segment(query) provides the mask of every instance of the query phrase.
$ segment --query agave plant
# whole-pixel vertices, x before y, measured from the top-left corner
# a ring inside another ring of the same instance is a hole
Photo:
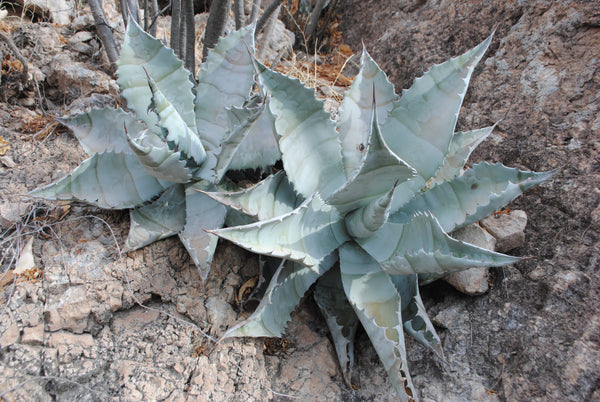
[[[133,250],[177,233],[198,267],[203,280],[207,278],[218,237],[203,231],[222,227],[226,218],[227,208],[195,190],[216,190],[227,170],[266,167],[280,158],[273,132],[273,123],[260,98],[251,98],[255,72],[251,60],[253,45],[253,27],[248,27],[232,33],[218,43],[203,65],[196,80],[169,48],[143,30],[130,18],[118,66],[118,83],[130,112],[117,108],[96,109],[61,121],[72,129],[89,158],[68,175],[56,182],[32,192],[33,196],[56,200],[75,200],[110,209],[130,209],[131,225],[125,248]]]
[[[478,266],[501,266],[514,263],[520,258],[490,251],[453,239],[448,233],[479,220],[502,207],[528,188],[549,178],[552,173],[535,173],[483,162],[465,169],[464,165],[473,149],[491,133],[493,127],[464,132],[454,132],[458,114],[473,70],[491,41],[491,37],[467,53],[435,66],[398,97],[386,76],[364,50],[361,60],[361,70],[345,95],[335,123],[312,92],[296,80],[272,71],[256,62],[259,78],[267,93],[267,107],[275,117],[276,134],[285,170],[244,191],[213,193],[210,197],[258,219],[255,223],[211,231],[219,236],[253,252],[285,259],[273,276],[263,299],[251,317],[227,331],[224,337],[247,336],[281,336],[293,310],[310,286],[317,281],[314,296],[326,319],[332,334],[345,381],[350,383],[353,357],[353,336],[360,321],[370,338],[401,400],[417,397],[408,371],[403,331],[441,355],[439,338],[423,306],[418,290],[419,278],[431,279],[452,272]]]

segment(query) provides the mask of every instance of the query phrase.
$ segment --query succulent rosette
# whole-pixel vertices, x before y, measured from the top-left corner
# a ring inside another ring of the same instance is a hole
[[[454,132],[459,111],[472,73],[491,41],[491,37],[467,53],[432,68],[399,97],[383,72],[365,51],[362,56],[360,71],[345,95],[335,123],[314,94],[297,80],[273,71],[255,61],[260,83],[267,95],[266,107],[275,118],[275,132],[285,169],[244,191],[212,193],[211,197],[256,219],[256,223],[210,231],[252,252],[278,257],[284,260],[275,273],[257,310],[246,320],[230,329],[224,336],[281,336],[293,310],[308,289],[316,283],[314,296],[328,323],[346,383],[351,381],[354,335],[360,322],[370,338],[401,401],[417,397],[408,370],[404,341],[404,332],[441,355],[440,340],[423,306],[418,287],[420,278],[430,279],[473,267],[501,266],[517,262],[520,258],[490,251],[453,239],[448,233],[481,219],[501,208],[527,189],[551,177],[552,173],[535,173],[483,162],[465,169],[466,162],[473,149],[491,133],[493,127],[464,132]]]

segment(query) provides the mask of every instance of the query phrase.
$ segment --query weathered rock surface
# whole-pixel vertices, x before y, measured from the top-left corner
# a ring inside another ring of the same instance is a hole
[[[489,273],[489,267],[483,267],[479,268],[471,268],[463,271],[451,273],[444,278],[451,285],[461,292],[470,295],[480,295],[486,292],[489,287],[488,283]],[[452,233],[452,237],[458,240],[462,241],[490,250],[494,251],[496,246],[496,239],[477,224],[471,224]]]
[[[477,399],[465,391],[471,378],[481,378],[485,388],[492,388],[501,400],[595,400],[600,393],[598,326],[600,308],[598,267],[600,263],[599,219],[600,183],[600,73],[597,50],[600,46],[600,3],[584,1],[481,2],[477,1],[371,1],[345,0],[342,4],[342,28],[345,40],[358,53],[362,42],[398,88],[406,88],[429,67],[468,50],[496,30],[492,45],[475,73],[460,116],[457,130],[471,129],[499,123],[492,134],[475,152],[472,161],[486,160],[538,171],[560,169],[555,177],[516,200],[511,207],[523,209],[529,216],[524,245],[510,252],[516,255],[536,257],[506,268],[491,271],[491,290],[481,297],[466,298],[438,283],[423,288],[425,303],[433,318],[448,310],[455,311],[456,329],[448,326],[440,333],[451,368],[449,373],[442,373],[429,357],[409,362],[416,384],[423,384],[422,397],[455,400]]]
[[[499,213],[488,217],[481,220],[481,224],[497,241],[495,247],[496,251],[501,252],[507,252],[521,246],[525,240],[524,232],[526,228],[527,218],[525,211],[520,210],[516,210],[505,213]]]

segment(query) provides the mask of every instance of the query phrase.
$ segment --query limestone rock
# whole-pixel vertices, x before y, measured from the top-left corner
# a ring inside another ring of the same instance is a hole
[[[527,216],[524,210],[514,210],[507,213],[499,213],[480,220],[481,225],[496,239],[496,251],[504,253],[520,246],[524,243],[525,239],[524,231],[527,223]]]
[[[17,222],[27,211],[30,206],[30,203],[20,202],[16,202],[2,201],[0,204],[0,228],[7,229]]]
[[[79,96],[94,93],[99,93],[104,94],[109,93],[118,94],[118,88],[115,82],[104,72],[97,70],[91,70],[83,63],[73,61],[68,55],[62,54],[58,54],[52,58],[48,67],[48,71],[46,74],[48,83],[54,86],[61,92],[73,100]]]
[[[56,24],[65,25],[69,24],[71,12],[74,8],[72,0],[16,0],[17,3],[20,4],[23,9],[25,9],[41,18],[44,18]]]

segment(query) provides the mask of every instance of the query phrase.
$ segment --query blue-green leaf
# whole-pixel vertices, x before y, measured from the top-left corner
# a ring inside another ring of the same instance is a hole
[[[126,128],[132,138],[137,137],[145,127],[130,114],[119,108],[104,108],[102,109],[93,109],[87,113],[82,113],[69,118],[63,118],[57,119],[63,124],[69,127],[73,132],[87,154],[92,155],[96,153],[110,152],[121,153],[131,153],[126,137]]]
[[[340,247],[340,265],[342,282],[346,296],[361,322],[381,360],[401,401],[409,401],[416,397],[414,389],[408,368],[404,340],[402,315],[401,310],[401,298],[390,278],[381,268],[375,260],[353,243],[349,242]]]
[[[139,138],[135,139],[128,139],[130,148],[138,159],[139,163],[147,170],[149,174],[159,179],[177,183],[186,183],[192,180],[193,174],[197,168],[193,170],[187,167],[185,157],[179,152],[171,150],[165,142],[150,130],[144,130]]]
[[[415,170],[403,161],[388,148],[381,134],[378,123],[375,103],[373,99],[371,118],[371,124],[369,136],[363,150],[364,154],[360,164],[346,184],[325,201],[334,206],[343,214],[358,208],[363,207],[383,197],[387,197],[387,193],[398,184],[406,181],[415,176]]]
[[[323,110],[323,103],[315,98],[314,91],[304,87],[300,81],[273,71],[256,62],[261,84],[265,87],[268,94],[267,104],[271,112],[275,117],[275,125],[284,168],[295,189],[306,198],[310,197],[315,191],[319,191],[325,200],[346,182],[346,178],[342,162],[341,147],[338,135],[329,114]]]
[[[318,281],[314,291],[314,298],[321,311],[325,318],[332,337],[342,372],[344,380],[349,387],[352,387],[352,373],[354,361],[354,338],[359,325],[359,321],[351,305],[345,296],[341,279],[339,267],[334,267],[324,274]]]
[[[397,187],[392,211],[403,204],[416,192],[420,190],[442,165],[449,151],[459,111],[466,92],[469,81],[474,68],[491,42],[491,36],[478,46],[464,54],[432,68],[423,77],[416,79],[410,89],[403,91],[402,97],[394,105],[382,129],[385,140],[392,151],[414,168],[418,172],[418,177]]]
[[[247,134],[241,144],[238,151],[229,166],[230,170],[265,168],[275,164],[281,157],[278,144],[275,135],[274,118],[270,111],[266,108],[250,126]]]
[[[172,50],[164,46],[159,40],[154,38],[142,30],[137,23],[130,17],[118,64],[118,83],[122,91],[122,95],[127,101],[127,107],[134,111],[137,118],[145,122],[148,128],[155,130],[157,116],[153,113],[149,113],[148,109],[152,95],[148,84],[146,72],[155,81],[157,86],[191,130],[196,132],[196,118],[194,112],[194,96],[192,92],[193,85],[190,79],[190,72],[185,69],[182,62],[177,58]]]
[[[341,244],[348,239],[342,219],[335,209],[323,203],[316,193],[315,196],[307,200],[302,205],[291,212],[281,216],[247,225],[217,230],[211,232],[248,250],[254,252],[292,260],[303,264],[314,270],[323,259]]]
[[[390,222],[401,223],[408,222],[416,211],[430,211],[436,217],[444,231],[449,233],[460,227],[476,222],[503,207],[526,190],[552,177],[555,172],[544,172],[540,173],[523,171],[498,164],[491,164],[482,162],[465,171],[462,175],[451,180],[437,185],[426,191],[415,196],[401,209],[390,216]]]
[[[84,161],[70,174],[56,182],[36,190],[29,194],[35,197],[40,197],[52,200],[71,200],[84,202],[107,209],[122,209],[133,208],[151,199],[165,190],[170,184],[157,179],[149,174],[138,161],[135,155],[109,152],[96,154]]]
[[[394,185],[388,192],[379,199],[371,201],[368,205],[362,207],[346,215],[344,220],[348,233],[355,238],[365,238],[371,236],[383,226],[387,222],[389,215],[392,197],[395,187]]]
[[[475,267],[501,266],[518,262],[520,258],[497,253],[453,239],[444,232],[435,218],[429,213],[418,212],[409,223],[401,224],[388,222],[377,232],[371,237],[357,240],[361,247],[377,260],[381,266],[387,273],[400,275],[427,273],[447,273]]]
[[[360,69],[351,86],[346,92],[339,110],[339,117],[337,126],[341,141],[343,161],[347,177],[352,177],[362,160],[364,153],[360,151],[367,142],[372,123],[372,114],[373,94],[376,99],[377,120],[381,125],[385,121],[394,101],[398,99],[392,84],[388,80],[385,74],[374,61],[365,49],[363,49]]]
[[[228,138],[222,142],[220,153],[216,156],[217,161],[216,165],[212,170],[214,174],[213,182],[219,182],[227,171],[231,166],[233,162],[239,158],[243,158],[244,155],[241,149],[241,145],[250,133],[250,129],[262,114],[264,110],[264,103],[255,108],[250,109],[246,108],[239,108],[233,107],[227,110],[227,115],[229,122]],[[274,143],[274,135],[270,131],[268,134]]]
[[[201,65],[201,70],[197,77],[198,83],[195,89],[196,96],[195,105],[195,112],[199,135],[208,151],[217,151],[227,136],[228,126],[226,113],[225,109],[234,106],[241,107],[249,95],[254,84],[254,70],[251,53],[254,48],[253,27],[247,27],[237,31],[233,32],[226,37],[220,39],[214,49],[209,52],[206,62]]]
[[[244,336],[259,337],[263,336],[270,337],[277,337],[281,336],[286,327],[292,313],[310,286],[335,263],[337,257],[331,254],[318,265],[313,270],[292,261],[283,261],[274,275],[259,305],[253,314],[246,320],[229,329],[222,338]]]
[[[427,186],[430,188],[437,184],[453,179],[461,173],[472,151],[485,139],[490,135],[495,126],[492,126],[484,128],[465,132],[460,132],[454,133],[449,150],[442,165],[438,170],[433,178],[428,181]]]
[[[152,101],[149,108],[158,115],[159,119],[157,125],[161,130],[160,134],[169,146],[168,147],[184,154],[185,158],[199,166],[204,162],[207,156],[206,152],[198,136],[187,125],[175,108],[164,95],[151,77],[148,77],[148,84],[152,93]]]
[[[183,228],[185,221],[185,202],[184,189],[183,185],[177,184],[167,189],[158,199],[142,207],[130,210],[130,228],[125,247],[129,250],[135,250],[159,240],[176,234]]]
[[[426,311],[420,296],[418,279],[416,275],[389,275],[402,299],[402,317],[404,330],[419,342],[433,351],[439,358],[444,359],[440,339]]]
[[[208,196],[233,209],[244,213],[258,220],[264,220],[274,218],[291,212],[301,204],[302,198],[296,195],[292,186],[287,179],[284,170],[274,174],[253,186],[247,189],[235,192],[229,192],[207,193]]]
[[[199,271],[202,280],[206,280],[210,270],[214,254],[217,244],[218,238],[212,234],[206,231],[222,227],[226,218],[227,210],[224,206],[197,190],[201,190],[206,191],[215,189],[211,183],[200,181],[186,187],[185,191],[186,219],[183,229],[179,234],[180,239],[188,251]]]

